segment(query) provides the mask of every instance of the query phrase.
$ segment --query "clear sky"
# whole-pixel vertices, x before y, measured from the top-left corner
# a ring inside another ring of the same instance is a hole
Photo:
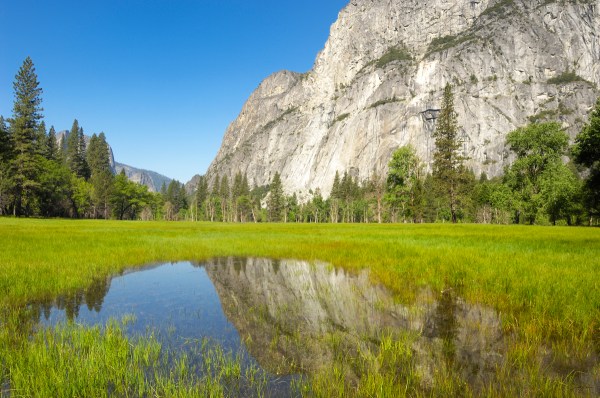
[[[308,71],[327,40],[330,26],[349,0],[308,0],[300,1],[270,0],[195,0],[100,0],[54,1],[0,0],[0,116],[10,117],[12,113],[14,77],[25,58],[31,55],[42,88],[45,121],[48,127],[53,124],[57,131],[69,129],[76,117],[87,135],[104,131],[117,161],[141,168],[153,170],[184,182],[196,174],[204,173],[217,152],[226,128],[237,116],[247,98],[265,77],[279,70]]]

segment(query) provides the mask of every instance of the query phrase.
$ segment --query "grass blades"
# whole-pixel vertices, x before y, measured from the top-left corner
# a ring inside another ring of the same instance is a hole
[[[373,279],[396,292],[400,302],[414,301],[419,290],[427,286],[439,291],[449,285],[460,288],[460,294],[466,301],[494,308],[501,315],[503,332],[510,337],[507,349],[507,365],[497,371],[497,379],[475,390],[466,385],[449,369],[441,370],[428,390],[405,362],[404,348],[377,350],[368,355],[372,364],[366,366],[355,353],[346,362],[368,371],[359,384],[348,376],[348,365],[334,366],[311,378],[294,382],[299,393],[320,396],[333,395],[385,396],[389,392],[406,391],[406,395],[538,395],[594,395],[577,388],[581,365],[598,386],[600,378],[600,285],[600,230],[592,228],[460,225],[238,224],[0,219],[0,341],[2,353],[0,375],[11,380],[10,389],[25,383],[26,374],[35,371],[51,385],[78,377],[77,369],[57,375],[44,367],[68,366],[61,355],[75,357],[57,338],[70,334],[61,329],[37,333],[28,341],[11,326],[11,308],[21,308],[29,301],[71,293],[86,287],[96,278],[117,273],[127,268],[159,262],[184,260],[199,261],[214,257],[233,256],[284,258],[325,261],[350,270],[369,268]],[[115,346],[99,331],[83,329],[76,332],[91,341],[117,358],[125,358],[128,382],[119,384],[125,395],[136,395],[144,382],[136,369],[147,375],[153,368],[144,365],[144,357],[118,347],[118,332],[109,327]],[[196,394],[191,385],[178,384],[180,373],[188,365],[181,362],[179,374],[172,365],[173,374],[163,375],[153,386],[169,396]],[[100,364],[84,373],[98,372],[98,381],[90,384],[108,392],[105,376],[112,370]],[[222,384],[207,381],[215,389],[206,395],[219,396],[227,393]],[[409,370],[407,380],[386,371],[397,367]],[[150,342],[141,340],[129,343],[151,351]],[[24,360],[17,361],[16,354],[23,354]],[[27,358],[37,358],[35,362],[23,362]],[[147,396],[158,395],[148,390]]]

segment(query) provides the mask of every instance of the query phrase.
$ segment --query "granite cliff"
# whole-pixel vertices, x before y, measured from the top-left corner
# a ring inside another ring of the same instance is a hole
[[[276,171],[280,172],[285,190],[307,197],[309,190],[319,188],[325,195],[329,193],[336,171],[347,172],[363,181],[374,173],[385,173],[392,152],[401,145],[412,144],[428,168],[432,157],[436,110],[440,105],[444,85],[452,83],[455,96],[455,109],[458,113],[463,151],[476,174],[500,175],[512,159],[505,146],[505,137],[508,132],[531,121],[559,120],[573,139],[599,94],[600,74],[600,0],[561,1],[501,0],[352,0],[340,13],[337,21],[332,25],[329,39],[309,72],[303,74],[286,71],[277,72],[264,80],[246,102],[237,118],[226,130],[220,150],[207,171],[207,176],[233,175],[239,171],[247,173],[250,184],[267,185]]]

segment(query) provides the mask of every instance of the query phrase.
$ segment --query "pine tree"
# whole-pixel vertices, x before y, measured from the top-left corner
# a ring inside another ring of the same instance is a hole
[[[3,117],[0,115],[0,215],[4,215],[7,210],[7,207],[10,201],[10,197],[9,192],[12,186],[9,176],[10,176],[9,164],[12,154],[10,136]]]
[[[465,171],[463,165],[464,157],[460,154],[459,129],[456,112],[454,110],[454,99],[451,84],[445,86],[442,104],[439,116],[436,121],[436,129],[434,134],[435,142],[435,150],[433,158],[433,170],[432,175],[436,185],[443,197],[449,208],[452,222],[456,224],[461,198],[462,182]]]
[[[52,125],[46,138],[45,153],[45,157],[49,160],[57,161],[59,158],[59,150],[56,136],[56,132],[54,127]]]
[[[90,182],[95,190],[92,196],[94,208],[94,217],[100,216],[108,219],[109,211],[110,197],[114,178],[112,172],[110,161],[110,154],[108,144],[102,131],[98,136],[95,134],[91,136],[86,155],[90,173]]]
[[[8,157],[10,150],[10,138],[6,124],[3,116],[0,116],[0,163],[5,162]]]
[[[47,136],[46,138],[46,129],[45,122],[41,121],[38,126],[36,134],[36,143],[37,153],[43,156],[45,156],[46,152]]]
[[[33,63],[30,57],[27,57],[16,75],[13,85],[15,96],[13,111],[13,117],[10,121],[11,142],[14,153],[10,163],[10,171],[12,179],[12,188],[14,195],[13,214],[17,216],[31,213],[35,198],[35,191],[39,186],[37,179],[41,169],[39,160],[37,156],[37,147],[36,142],[39,124],[42,118],[41,95],[43,91],[39,86]]]
[[[77,138],[78,138],[78,155],[79,167],[77,171],[77,175],[87,180],[90,178],[90,169],[86,157],[86,145],[84,133],[82,127],[80,127]]]
[[[212,221],[218,220],[219,216],[218,211],[219,213],[221,208],[220,205],[219,193],[220,185],[220,180],[219,175],[216,175],[213,181],[212,188],[208,202],[208,217],[212,223]]]
[[[330,207],[331,223],[337,223],[339,218],[339,209],[341,198],[341,185],[340,180],[339,173],[336,169],[336,172],[333,183],[329,199],[330,203]]]
[[[86,154],[86,159],[91,175],[106,172],[111,172],[110,157],[110,150],[104,134],[103,132],[98,135],[95,134],[91,137]]]
[[[79,124],[76,118],[66,139],[66,148],[65,152],[66,156],[66,162],[70,170],[77,176],[86,179],[88,179],[90,175],[90,170],[86,158],[86,152],[85,137],[82,129]]]
[[[209,195],[209,191],[207,179],[205,176],[200,176],[199,181],[198,179],[198,184],[195,195],[195,200],[197,216],[197,219],[201,219],[200,213],[203,209],[207,208],[206,203]],[[208,214],[206,218],[208,219]]]
[[[283,213],[284,207],[284,195],[283,188],[280,176],[278,172],[276,172],[270,185],[270,195],[267,201],[267,206],[269,221],[273,222],[277,222],[281,221]]]
[[[224,222],[229,220],[229,209],[230,197],[231,193],[228,178],[226,174],[221,178],[221,182],[219,191],[219,195],[221,203],[221,211],[222,217]]]

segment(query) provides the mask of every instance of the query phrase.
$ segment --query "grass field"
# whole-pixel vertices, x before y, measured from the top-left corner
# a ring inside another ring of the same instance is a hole
[[[578,395],[594,395],[590,390],[577,390],[577,373],[583,373],[597,385],[600,379],[600,229],[587,228],[467,225],[233,224],[0,219],[0,306],[3,316],[0,343],[6,359],[1,363],[4,379],[10,379],[27,373],[27,362],[15,358],[31,355],[35,358],[49,356],[38,351],[49,344],[17,337],[14,311],[28,302],[74,291],[85,287],[99,276],[114,274],[126,268],[158,262],[185,260],[199,261],[213,257],[236,256],[283,258],[325,261],[347,269],[369,268],[373,278],[396,292],[400,301],[411,303],[419,289],[427,286],[438,291],[450,286],[460,288],[461,296],[468,302],[483,304],[499,311],[504,334],[512,336],[507,351],[508,365],[498,371],[513,390],[496,390],[490,386],[491,395],[510,393]],[[324,396],[340,390],[328,391],[327,381],[335,375],[323,375],[315,378],[311,394]],[[398,379],[384,381],[386,375],[378,371],[366,383],[387,383],[386,387],[411,383]],[[448,375],[446,388],[437,392],[455,393],[461,384]],[[374,391],[358,388],[343,392],[369,396]],[[552,352],[552,365],[541,359],[541,352]],[[68,328],[56,332],[56,338],[70,332]],[[76,335],[91,332],[71,330]],[[513,381],[517,372],[522,382]],[[424,390],[425,395],[433,394],[435,390]],[[107,338],[101,333],[95,339]],[[459,391],[468,395],[469,389]]]

